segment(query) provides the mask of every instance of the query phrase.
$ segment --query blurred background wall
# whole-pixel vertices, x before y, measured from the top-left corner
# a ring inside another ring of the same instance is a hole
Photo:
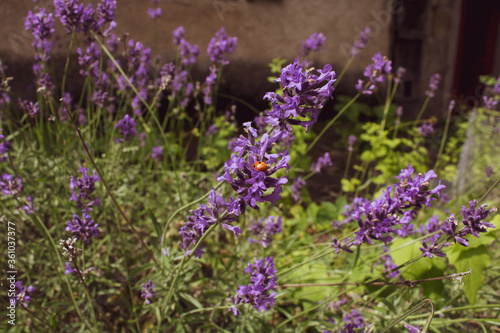
[[[473,104],[479,85],[476,77],[481,74],[500,75],[500,1],[444,0],[322,0],[164,0],[158,4],[164,15],[155,22],[146,12],[155,4],[146,0],[118,0],[116,16],[117,28],[114,32],[126,39],[133,39],[151,47],[164,63],[175,59],[176,50],[172,41],[172,31],[181,24],[186,30],[186,40],[200,46],[200,54],[194,72],[202,80],[208,73],[209,59],[205,52],[209,41],[222,25],[231,36],[238,36],[238,44],[230,65],[225,68],[222,91],[242,98],[265,108],[262,98],[265,92],[275,88],[266,80],[269,75],[268,63],[277,56],[292,61],[299,53],[302,40],[314,32],[321,32],[328,38],[324,49],[311,57],[317,67],[330,62],[338,74],[347,61],[349,50],[362,29],[369,26],[373,36],[368,46],[354,62],[336,93],[354,93],[354,84],[377,51],[393,59],[393,69],[402,66],[408,68],[395,102],[404,105],[406,117],[416,114],[423,101],[430,76],[437,72],[443,77],[437,96],[428,107],[428,114],[444,115],[450,97],[458,96]],[[28,11],[36,6],[43,7],[53,12],[54,7],[51,0],[3,0],[0,6],[0,56],[9,68],[7,74],[15,77],[13,83],[14,89],[29,89],[31,81],[32,37],[24,28],[24,19]],[[54,58],[62,68],[67,54],[68,37],[58,23],[56,27],[57,39]],[[76,47],[72,55],[76,58]]]

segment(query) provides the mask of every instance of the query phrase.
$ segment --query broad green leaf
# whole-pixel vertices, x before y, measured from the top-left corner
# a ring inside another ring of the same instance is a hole
[[[472,273],[463,279],[464,287],[464,291],[471,305],[476,304],[477,292],[482,285],[484,280],[483,270],[490,264],[490,258],[487,249],[483,244],[475,248],[467,248],[457,244],[447,251],[446,251],[450,262],[457,270],[457,272],[465,272],[472,268]]]

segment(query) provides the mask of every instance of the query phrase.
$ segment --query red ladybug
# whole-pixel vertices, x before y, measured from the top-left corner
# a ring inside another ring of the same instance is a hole
[[[265,172],[268,168],[268,166],[262,161],[258,161],[251,166],[258,171],[260,171]]]

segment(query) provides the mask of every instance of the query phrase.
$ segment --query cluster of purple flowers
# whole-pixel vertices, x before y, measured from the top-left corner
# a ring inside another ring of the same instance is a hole
[[[20,109],[24,111],[31,118],[33,118],[39,115],[40,113],[39,103],[37,102],[33,103],[32,101],[23,100],[19,99],[19,105]]]
[[[345,313],[343,317],[344,326],[342,328],[339,332],[342,333],[363,333],[364,331],[360,329],[364,328],[365,324],[364,318],[361,313],[356,308],[349,313]],[[334,331],[328,331],[324,329],[322,333],[331,333]],[[335,323],[334,319],[332,323]]]
[[[89,213],[88,209],[83,209],[82,213],[82,217],[76,214],[73,215],[73,219],[67,223],[66,231],[71,232],[73,236],[79,240],[81,239],[87,244],[91,243],[91,238],[98,238],[99,234],[98,224],[93,220]]]
[[[318,74],[314,74],[314,70],[307,70],[301,66],[297,58],[293,63],[282,69],[280,77],[274,82],[280,82],[283,93],[282,95],[271,92],[266,93],[264,97],[272,103],[272,109],[267,111],[267,123],[273,127],[281,130],[292,131],[291,125],[300,125],[305,127],[307,132],[317,120],[319,112],[323,107],[325,102],[330,98],[334,90],[333,85],[335,81],[335,73],[332,69],[331,65],[326,65],[320,70],[316,70]],[[297,119],[302,118],[306,120]]]
[[[127,114],[126,114],[123,119],[122,119],[116,123],[115,128],[120,129],[120,134],[124,137],[122,138],[115,138],[115,142],[118,143],[126,141],[130,141],[132,138],[136,136],[136,123],[134,119]]]
[[[237,37],[232,37],[227,34],[224,27],[221,27],[219,31],[217,31],[215,36],[210,41],[207,50],[207,52],[212,62],[222,65],[226,65],[229,64],[229,55],[233,53],[236,47],[237,41]]]
[[[163,150],[162,146],[157,146],[152,148],[152,158],[158,161],[161,161],[163,158]]]
[[[198,209],[191,211],[191,215],[187,216],[187,220],[182,227],[179,232],[183,240],[179,244],[180,248],[186,251],[186,256],[190,255],[193,250],[189,250],[191,245],[196,245],[198,241],[203,235],[209,227],[217,223],[221,224],[223,228],[232,231],[237,238],[241,232],[240,228],[237,226],[232,226],[231,223],[235,221],[240,212],[240,208],[237,202],[230,198],[229,202],[225,200],[215,192],[213,188],[209,196],[208,205],[202,204]],[[203,253],[202,246],[199,246],[194,253],[194,256],[200,258]]]
[[[426,96],[430,98],[434,97],[435,92],[438,88],[438,86],[441,80],[441,78],[440,74],[436,73],[432,75],[430,79],[428,88],[425,93]]]
[[[354,135],[350,135],[347,140],[348,144],[348,151],[351,152],[353,151],[354,144],[356,143],[357,137]]]
[[[14,300],[15,304],[19,303],[25,308],[27,308],[32,298],[30,294],[34,292],[35,288],[31,285],[27,287],[23,286],[22,282],[20,281],[16,281],[15,284],[16,291],[15,294],[15,298]]]
[[[150,299],[156,296],[156,291],[154,290],[155,284],[154,285],[150,279],[147,283],[143,284],[142,283],[141,298],[145,299],[146,303],[146,304],[150,304]]]
[[[392,70],[392,62],[387,57],[383,56],[379,52],[374,55],[372,59],[373,63],[367,66],[364,72],[364,76],[368,79],[366,85],[363,80],[358,80],[358,83],[356,84],[356,88],[358,92],[363,94],[368,95],[372,94],[374,89],[377,82],[383,82],[388,74],[390,74]]]
[[[317,51],[321,50],[324,45],[326,41],[326,37],[321,33],[313,33],[313,34],[302,42],[302,47],[300,53],[301,56],[306,57],[313,51]]]
[[[97,6],[95,10],[91,4],[87,4],[85,7],[76,0],[54,0],[55,12],[55,16],[60,18],[60,22],[64,26],[66,33],[78,32],[83,31],[88,37],[91,31],[92,32],[106,36],[117,25],[114,21],[116,6],[116,0],[102,0]],[[105,25],[108,23],[110,24],[106,29]]]
[[[75,179],[72,175],[70,181],[70,188],[72,192],[70,199],[70,201],[76,201],[78,208],[85,208],[91,212],[93,206],[100,206],[100,199],[93,196],[93,194],[95,191],[95,183],[101,180],[100,179],[94,170],[92,174],[88,174],[89,168],[80,167],[79,171],[82,173],[82,177]]]
[[[257,143],[257,131],[252,126],[250,121],[243,124],[247,137],[241,135],[234,143],[233,153],[231,157],[225,164],[225,170],[223,175],[218,178],[218,181],[226,180],[236,192],[239,198],[234,199],[232,205],[239,208],[239,212],[244,213],[246,205],[258,210],[257,203],[267,201],[273,204],[280,199],[280,193],[283,191],[281,186],[288,182],[288,178],[282,177],[278,178],[270,177],[279,170],[285,168],[288,173],[290,157],[287,150],[283,153],[271,153],[273,145],[281,140],[286,133],[278,130],[273,130],[270,135],[265,133]],[[264,163],[267,166],[265,171],[259,171],[251,165],[259,161]],[[267,195],[263,193],[272,188],[273,192]],[[237,178],[233,178],[233,173]]]
[[[148,11],[147,10],[149,16],[153,19],[157,19],[161,17],[162,15],[162,9],[158,7],[159,8],[149,8]]]
[[[317,173],[320,173],[322,168],[329,166],[332,166],[332,162],[330,158],[330,156],[328,152],[325,152],[323,156],[320,156],[316,162],[311,163],[310,170]]]
[[[293,183],[291,187],[292,193],[291,195],[293,199],[297,202],[298,202],[302,199],[300,194],[301,194],[302,187],[306,185],[305,179],[304,181],[301,176],[297,176],[299,177],[295,178]]]
[[[0,129],[0,162],[4,162],[8,160],[8,153],[10,146],[11,148],[11,143],[5,139],[5,137],[2,133],[2,129]]]
[[[274,269],[274,257],[267,257],[264,259],[255,259],[254,264],[248,263],[247,268],[243,271],[247,274],[251,274],[250,283],[249,285],[240,285],[236,296],[231,296],[231,301],[234,305],[230,309],[236,317],[239,314],[239,310],[235,306],[241,303],[248,303],[253,305],[259,312],[270,309],[275,303],[276,288],[277,284],[276,269]]]
[[[409,223],[415,218],[418,209],[422,208],[423,206],[432,207],[431,201],[436,200],[432,195],[440,195],[441,191],[445,186],[439,181],[439,185],[429,190],[430,182],[438,176],[431,170],[424,174],[418,174],[413,177],[414,170],[409,164],[407,169],[402,169],[400,175],[395,177],[400,181],[388,187],[379,198],[370,202],[366,200],[358,200],[349,212],[350,216],[350,221],[356,221],[360,227],[359,231],[355,232],[356,236],[354,240],[346,239],[343,243],[333,238],[332,245],[338,253],[341,250],[347,251],[350,246],[364,243],[373,244],[373,240],[378,240],[386,243],[391,242],[394,236],[406,237],[412,230],[414,226]]]
[[[16,177],[10,174],[6,173],[4,173],[0,178],[0,190],[2,191],[2,195],[6,196],[8,195],[17,197],[20,194],[23,189],[22,183],[22,179],[18,176]]]
[[[256,222],[254,221],[249,227],[249,231],[250,235],[257,237],[253,238],[249,238],[248,240],[250,244],[255,243],[259,244],[264,248],[268,247],[273,238],[276,233],[281,233],[282,229],[282,217],[270,216],[264,220],[260,219]]]
[[[44,8],[40,8],[35,14],[30,10],[25,20],[25,29],[31,32],[33,37],[33,41],[32,45],[35,51],[35,59],[39,62],[46,62],[50,57],[49,53],[52,48],[52,42],[49,40],[55,31],[54,26],[54,19],[52,13],[47,13]]]
[[[424,123],[418,128],[418,132],[421,136],[425,137],[433,133],[434,131],[434,129],[432,123]]]
[[[371,32],[370,28],[366,27],[363,31],[360,31],[358,39],[355,42],[353,46],[350,51],[351,56],[356,57],[358,57],[359,54],[362,49],[366,48],[371,36]]]

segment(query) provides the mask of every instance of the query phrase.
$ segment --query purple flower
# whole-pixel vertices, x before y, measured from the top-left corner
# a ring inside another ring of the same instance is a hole
[[[303,57],[307,57],[310,53],[312,51],[317,51],[321,50],[324,45],[326,41],[326,37],[321,33],[313,33],[313,34],[302,42],[302,47],[300,53]]]
[[[162,146],[157,146],[152,148],[152,158],[158,161],[161,161],[163,158],[163,150]]]
[[[291,125],[301,125],[308,131],[312,125],[316,122],[319,112],[323,107],[325,102],[330,99],[334,89],[333,86],[335,73],[332,69],[331,65],[326,65],[320,70],[316,70],[317,74],[312,70],[306,70],[299,64],[298,58],[291,64],[282,69],[280,78],[275,81],[280,83],[283,91],[282,95],[271,92],[266,93],[264,98],[270,101],[273,109],[266,111],[268,116],[267,123],[273,127],[281,130],[292,131]],[[305,120],[299,120],[299,118],[305,118]]]
[[[49,54],[52,47],[52,43],[47,40],[53,35],[55,31],[54,26],[54,19],[52,13],[47,13],[44,8],[40,8],[36,14],[30,10],[25,20],[25,29],[31,32],[33,36],[33,41],[32,46],[34,47],[36,55],[35,58],[39,61],[46,61],[50,58]]]
[[[22,110],[28,114],[32,119],[40,114],[39,103],[37,102],[33,103],[32,101],[23,100],[19,99],[19,105],[21,109]]]
[[[359,93],[365,95],[369,95],[373,94],[374,88],[375,90],[375,86],[373,83],[369,82],[366,84],[365,85],[364,80],[358,79],[357,83],[355,86],[355,87],[358,92]]]
[[[421,136],[425,137],[434,132],[434,129],[432,123],[424,123],[418,128],[418,132]]]
[[[259,312],[271,309],[275,302],[276,288],[277,284],[276,269],[274,269],[274,257],[267,257],[264,259],[255,259],[254,264],[248,263],[247,268],[243,271],[247,274],[251,274],[249,285],[240,285],[236,296],[232,296],[231,300],[234,305],[230,310],[236,315],[239,313],[235,306],[241,303],[248,303],[253,305]]]
[[[207,104],[211,104],[212,100],[212,94],[213,90],[215,87],[218,75],[218,68],[214,65],[210,67],[210,73],[206,78],[203,87],[204,103]]]
[[[174,44],[179,45],[181,40],[184,38],[185,32],[184,28],[181,26],[180,26],[173,31],[173,36]]]
[[[115,143],[123,142],[124,140],[129,141],[134,137],[136,136],[136,123],[134,119],[132,118],[127,114],[126,114],[123,119],[120,120],[115,126],[115,128],[119,129],[120,133],[123,137],[123,139],[115,138]]]
[[[378,82],[383,82],[388,74],[390,74],[392,69],[392,63],[387,57],[383,57],[380,52],[379,52],[374,55],[372,59],[373,63],[367,66],[364,72],[364,76],[368,78],[369,82],[375,84]]]
[[[206,137],[208,138],[212,136],[212,135],[216,135],[218,133],[218,129],[216,125],[215,124],[211,124],[207,130],[206,133]]]
[[[441,224],[439,220],[437,215],[433,215],[426,224],[421,226],[418,230],[419,234],[425,235],[441,230],[442,225]]]
[[[5,173],[1,176],[0,181],[0,191],[1,189],[3,195],[5,196],[9,195],[18,197],[23,188],[22,184],[22,180],[19,176],[17,177],[13,177],[15,176]]]
[[[162,15],[162,9],[160,8],[149,8],[148,10],[148,14],[151,18],[156,19],[160,18]]]
[[[150,279],[147,283],[143,284],[142,283],[141,298],[142,298],[146,300],[145,304],[150,304],[150,299],[156,296],[156,291],[154,290],[155,284],[154,285]]]
[[[444,247],[444,244],[438,245],[437,244],[437,240],[441,237],[439,236],[441,235],[437,234],[430,237],[430,241],[428,241],[428,239],[421,240],[422,247],[418,248],[422,251],[422,256],[430,258],[433,258],[433,254],[434,255],[441,257],[445,257],[446,255],[445,253],[440,250]]]
[[[82,167],[78,170],[82,173],[82,177],[75,179],[72,175],[70,181],[70,188],[72,192],[71,196],[69,201],[76,201],[78,209],[84,207],[89,211],[91,211],[93,206],[100,206],[100,199],[96,198],[92,195],[95,191],[95,183],[101,181],[94,169],[92,176],[88,174],[89,169]],[[77,189],[79,193],[77,195]]]
[[[77,32],[81,30],[82,21],[82,17],[84,9],[84,4],[79,4],[79,0],[54,0],[55,12],[55,16],[60,18],[61,24],[65,27],[65,31],[69,34],[75,31]]]
[[[306,183],[302,178],[300,175],[299,177],[295,178],[293,183],[291,187],[292,193],[291,195],[293,199],[297,202],[298,202],[302,199],[300,194],[301,194],[302,187],[306,185]]]
[[[2,134],[2,130],[0,127],[0,162],[4,162],[7,161],[8,157],[8,151],[11,146],[11,143],[5,139],[4,135]]]
[[[86,48],[85,52],[80,48],[77,49],[78,57],[78,62],[81,67],[80,74],[83,76],[90,76],[96,81],[98,81],[100,77],[100,70],[99,65],[101,53],[99,46],[93,42]]]
[[[290,157],[287,149],[283,154],[271,153],[274,143],[279,142],[283,136],[284,132],[274,130],[270,135],[266,133],[256,143],[257,131],[252,127],[250,121],[243,124],[244,128],[248,135],[248,139],[241,135],[234,143],[233,154],[229,160],[225,163],[225,171],[223,175],[218,178],[218,181],[226,180],[237,193],[238,197],[233,204],[240,206],[241,212],[244,212],[247,205],[258,210],[257,202],[269,201],[273,205],[279,200],[282,189],[281,185],[285,184],[288,180],[284,177],[276,178],[270,177],[280,169],[286,168],[288,173]],[[268,168],[264,171],[258,171],[252,165],[259,161],[264,162]],[[273,192],[267,195],[263,193],[273,187]],[[246,159],[242,157],[247,152]],[[234,179],[232,175],[237,176]]]
[[[189,66],[195,63],[196,62],[196,58],[199,54],[199,47],[196,45],[192,45],[184,39],[180,39],[179,47],[181,62],[184,66]]]
[[[101,0],[101,3],[97,4],[96,17],[97,15],[97,24],[99,27],[103,27],[105,23],[111,23],[114,21],[115,17],[115,12],[117,4],[117,1],[113,0]]]
[[[332,166],[332,164],[329,153],[327,152],[325,152],[323,156],[320,156],[316,162],[311,163],[311,165],[310,167],[312,172],[320,173],[322,168],[329,166]]]
[[[27,308],[32,298],[30,294],[36,289],[31,285],[27,288],[23,286],[21,281],[16,281],[15,284],[15,296],[14,300],[15,304],[19,303],[25,308]]]
[[[370,34],[371,32],[370,28],[366,27],[364,31],[360,31],[359,35],[358,40],[356,40],[353,46],[350,51],[351,56],[358,57],[359,54],[362,49],[366,48],[371,36]]]
[[[73,215],[73,219],[67,223],[66,231],[70,231],[74,238],[75,236],[78,240],[82,239],[86,244],[90,243],[92,239],[91,237],[96,238],[99,236],[99,232],[98,225],[92,218],[88,212],[87,209],[83,209],[82,214],[82,219],[76,214]]]
[[[495,109],[495,108],[498,103],[499,102],[492,97],[483,96],[483,98],[484,106],[488,109]]]
[[[351,152],[353,151],[353,147],[356,142],[357,139],[355,135],[350,135],[347,140],[348,144],[348,151]]]
[[[183,240],[179,244],[180,248],[186,251],[186,256],[190,255],[193,250],[189,250],[191,245],[196,245],[198,241],[211,225],[218,223],[224,228],[233,232],[237,238],[241,233],[239,226],[232,226],[231,223],[235,221],[240,212],[240,208],[234,205],[231,197],[229,202],[225,200],[214,191],[216,190],[212,188],[212,191],[209,196],[208,205],[203,204],[197,209],[189,213],[192,215],[186,216],[187,220],[179,231]],[[200,258],[203,253],[201,245],[194,253],[194,256]]]
[[[400,67],[399,66],[396,72],[396,77],[394,79],[395,82],[399,84],[400,83],[403,81],[401,79],[404,74],[405,74],[406,70],[406,68]]]
[[[269,216],[269,217],[263,221],[261,218],[258,222],[253,221],[253,222],[249,227],[249,231],[250,235],[257,237],[253,238],[249,238],[248,240],[250,244],[255,243],[259,244],[264,248],[268,247],[273,238],[276,233],[281,233],[282,229],[282,217]]]
[[[379,259],[381,260],[374,265],[376,265],[381,264],[379,263],[383,262],[383,272],[389,274],[386,274],[386,277],[393,279],[397,277],[400,273],[400,270],[393,270],[398,267],[390,254],[385,254]],[[386,246],[384,246],[384,250],[385,252],[388,250]]]
[[[66,262],[65,267],[65,275],[68,275],[73,273],[77,273],[77,271],[72,267],[70,262]]]
[[[31,196],[27,196],[27,204],[22,206],[22,209],[25,210],[28,215],[32,214],[33,213],[37,210],[33,203],[32,198]]]
[[[492,166],[488,166],[485,171],[486,177],[489,177],[487,178],[491,177],[491,176],[493,173],[493,168]],[[0,155],[1,153],[1,143],[0,145]]]
[[[236,47],[237,41],[237,37],[231,37],[225,32],[225,28],[221,27],[219,31],[217,31],[215,36],[211,39],[207,49],[207,52],[212,62],[222,65],[226,65],[229,64],[229,55],[233,53]]]
[[[479,233],[483,233],[487,232],[487,228],[495,228],[495,225],[484,221],[483,220],[487,218],[489,214],[497,211],[497,207],[493,207],[487,211],[486,207],[489,205],[485,204],[481,205],[476,211],[477,200],[471,200],[469,203],[469,208],[462,206],[461,212],[463,219],[462,221],[465,227],[465,231],[475,236],[475,237],[479,237]]]
[[[343,316],[343,321],[348,324],[353,324],[357,328],[363,328],[364,326],[364,319],[361,313],[356,309],[355,309],[350,313],[345,313],[344,318]]]
[[[408,324],[404,324],[404,327],[409,330],[408,333],[421,333],[421,328],[420,330],[419,326],[413,326]]]
[[[437,89],[439,84],[441,80],[441,78],[440,74],[436,73],[432,75],[430,79],[428,88],[425,93],[426,96],[430,98],[434,97],[434,94]]]

